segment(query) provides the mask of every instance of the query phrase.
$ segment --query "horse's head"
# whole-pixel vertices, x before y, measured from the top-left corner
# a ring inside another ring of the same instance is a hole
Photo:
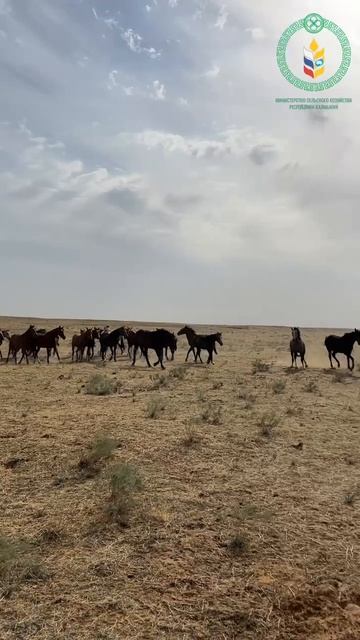
[[[193,334],[195,333],[194,330],[186,325],[181,329],[179,330],[177,334],[178,336],[183,335]]]
[[[296,340],[300,339],[301,335],[300,336],[300,331],[298,327],[294,327],[291,329],[292,335],[292,339]]]
[[[222,347],[223,345],[222,336],[221,332],[217,332],[215,335],[215,341],[219,343]]]
[[[64,341],[65,339],[64,327],[63,326],[59,326],[57,329],[57,336],[62,338]]]
[[[35,325],[30,325],[27,331],[26,330],[26,334],[30,335],[31,336],[35,336],[36,334],[36,332]]]
[[[93,339],[99,339],[100,335],[100,329],[96,327],[95,326],[92,330],[91,335]]]

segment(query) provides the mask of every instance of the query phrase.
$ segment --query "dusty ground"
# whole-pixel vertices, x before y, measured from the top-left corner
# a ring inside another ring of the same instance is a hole
[[[323,343],[327,330],[304,330],[309,370],[289,372],[289,328],[223,328],[224,343],[213,367],[189,364],[184,372],[177,367],[184,361],[186,339],[181,336],[175,362],[168,364],[164,378],[140,361],[134,371],[125,356],[117,363],[71,364],[69,357],[71,333],[88,323],[66,321],[67,341],[61,346],[62,362],[28,366],[0,365],[0,430],[1,532],[3,544],[27,541],[26,554],[38,569],[27,575],[19,571],[23,550],[7,571],[0,547],[0,636],[2,640],[35,638],[39,640],[192,639],[274,639],[359,640],[360,632],[359,516],[360,512],[360,375],[356,367],[353,376],[330,374]],[[142,477],[143,488],[135,494],[127,528],[108,520],[109,476],[114,463],[132,463]],[[99,474],[87,479],[76,466],[99,434],[115,437],[120,442],[111,459],[102,461]],[[104,397],[85,395],[84,385],[94,373],[104,374],[117,383],[117,393]],[[27,328],[28,320],[1,318],[0,325],[13,331]],[[151,400],[166,407],[155,420],[146,415]],[[271,365],[269,371],[252,373],[255,358]],[[53,327],[56,322],[36,321],[37,326]]]

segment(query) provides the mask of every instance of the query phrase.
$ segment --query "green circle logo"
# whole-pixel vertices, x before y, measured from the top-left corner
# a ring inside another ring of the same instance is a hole
[[[331,88],[341,81],[349,69],[351,62],[351,45],[345,33],[338,25],[316,13],[310,13],[306,17],[291,24],[283,33],[278,43],[277,50],[277,63],[280,70],[285,79],[299,89],[306,91],[322,91]],[[327,80],[323,80],[322,77],[326,72],[326,50],[314,37],[324,30],[327,30],[335,36],[340,44],[342,53],[341,63],[336,72]],[[301,30],[312,35],[312,39],[298,54],[302,57],[304,78],[297,77],[291,70],[288,65],[286,57],[287,49],[290,39]],[[306,77],[312,80],[304,79]]]

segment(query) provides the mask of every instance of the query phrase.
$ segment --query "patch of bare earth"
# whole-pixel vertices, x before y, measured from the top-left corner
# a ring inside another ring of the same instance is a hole
[[[0,447],[1,516],[0,539],[0,636],[2,640],[66,640],[171,639],[358,640],[360,636],[360,492],[360,376],[329,371],[323,341],[326,330],[303,330],[309,370],[289,371],[289,330],[282,328],[223,328],[224,346],[215,357],[215,366],[184,364],[186,341],[180,337],[175,362],[167,363],[165,372],[149,370],[141,359],[133,369],[125,356],[103,366],[99,362],[72,364],[69,357],[71,334],[87,323],[66,321],[66,343],[61,345],[62,363],[17,366],[0,364]],[[108,395],[88,394],[89,381],[95,373],[105,377]],[[18,331],[26,328],[27,320],[1,319],[1,326]],[[37,321],[38,326],[54,326],[57,321]]]

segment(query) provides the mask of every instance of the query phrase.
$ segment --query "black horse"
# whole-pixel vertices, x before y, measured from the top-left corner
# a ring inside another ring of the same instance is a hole
[[[290,342],[290,350],[291,354],[292,362],[291,366],[297,367],[297,357],[300,357],[303,368],[308,366],[305,359],[305,354],[306,350],[305,343],[303,342],[299,328],[295,327],[291,329],[292,333],[292,338]]]
[[[104,331],[100,335],[100,340],[101,356],[104,361],[108,348],[111,352],[111,357],[116,363],[116,353],[120,338],[125,336],[125,327],[120,327],[108,333]]]
[[[333,368],[332,357],[334,358],[337,363],[338,367],[340,367],[340,363],[336,356],[337,353],[345,354],[347,358],[347,365],[350,370],[353,370],[354,366],[354,358],[351,356],[355,342],[360,343],[360,331],[356,329],[352,332],[346,333],[342,336],[330,335],[326,337],[324,343],[327,350],[331,368]]]
[[[166,369],[163,364],[164,351],[168,346],[174,354],[177,347],[177,340],[174,334],[164,329],[156,329],[155,331],[143,330],[137,330],[133,339],[133,348],[134,348],[132,365],[134,366],[136,361],[136,356],[138,348],[140,348],[141,352],[145,357],[148,366],[151,367],[148,356],[148,350],[153,349],[156,353],[158,359],[154,364],[155,367],[160,363],[162,369]]]
[[[186,335],[189,344],[189,348],[185,360],[186,362],[191,351],[192,353],[193,351],[196,363],[198,358],[202,364],[201,354],[201,350],[206,350],[208,353],[208,357],[207,364],[211,363],[214,364],[213,357],[213,352],[217,353],[216,348],[216,343],[223,345],[222,338],[222,334],[218,332],[214,334],[204,335],[197,334],[191,327],[185,326],[180,330],[179,330],[177,335]]]

